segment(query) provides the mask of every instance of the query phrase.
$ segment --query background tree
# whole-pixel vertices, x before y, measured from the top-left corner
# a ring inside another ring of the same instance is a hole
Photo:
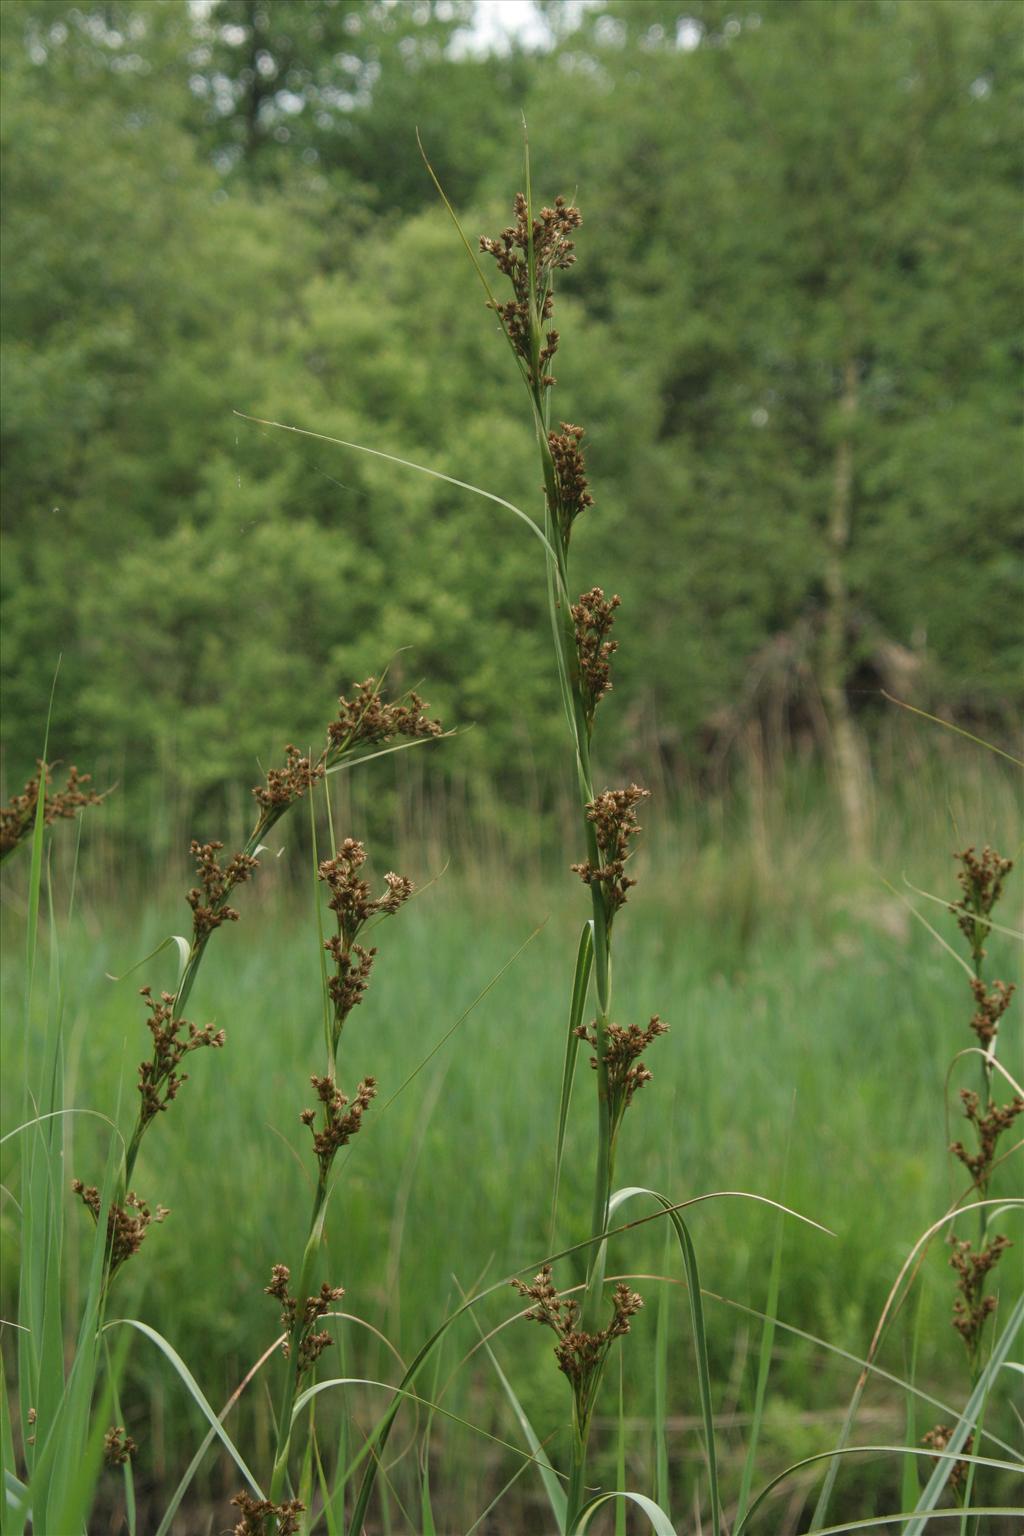
[[[564,408],[593,423],[589,461],[602,516],[578,530],[587,569],[623,596],[623,691],[639,702],[625,719],[611,705],[606,739],[626,769],[639,730],[654,735],[670,776],[701,772],[774,688],[782,715],[825,729],[853,846],[868,836],[867,770],[879,682],[900,657],[919,701],[981,716],[994,733],[1020,696],[1017,414],[1021,294],[1005,251],[1017,249],[1020,72],[1012,4],[860,0],[829,5],[642,0],[591,7],[573,29],[560,9],[548,52],[481,58],[458,51],[465,5],[219,2],[212,6],[14,0],[3,8],[4,274],[5,703],[10,776],[30,768],[57,651],[65,654],[55,733],[60,753],[113,760],[142,806],[156,775],[187,804],[218,797],[270,743],[308,728],[323,696],[410,644],[398,667],[442,679],[445,717],[478,721],[453,770],[514,796],[553,760],[543,731],[526,740],[516,720],[555,688],[533,643],[531,540],[471,498],[347,453],[237,423],[236,408],[398,452],[537,506],[509,380],[491,362],[491,328],[414,147],[417,125],[470,230],[502,220],[525,106],[540,190],[577,190],[586,260],[566,278],[559,304],[578,340],[558,371]]]

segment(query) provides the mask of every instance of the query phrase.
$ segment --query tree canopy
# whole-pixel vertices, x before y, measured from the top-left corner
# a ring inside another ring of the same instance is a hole
[[[470,236],[501,227],[520,178],[520,113],[528,120],[538,194],[575,193],[584,214],[578,264],[562,283],[555,411],[586,425],[595,508],[579,531],[581,581],[619,590],[623,710],[607,704],[624,760],[642,723],[672,763],[699,768],[710,735],[741,710],[771,657],[790,656],[804,691],[825,685],[829,609],[840,627],[839,684],[870,731],[872,693],[863,683],[882,655],[902,657],[919,703],[998,721],[1020,698],[1019,275],[1020,23],[1014,0],[606,0],[574,19],[553,5],[550,47],[481,58],[459,46],[473,11],[463,0],[215,0],[207,4],[8,0],[3,9],[5,642],[6,766],[12,779],[33,762],[57,653],[64,654],[52,738],[63,757],[121,763],[131,795],[157,775],[200,802],[318,724],[334,692],[392,658],[401,681],[429,678],[431,703],[477,728],[458,745],[460,772],[509,779],[547,758],[559,723],[543,625],[541,546],[494,504],[351,451],[246,424],[236,410],[398,454],[537,509],[530,442],[508,356],[417,150],[416,129]]]

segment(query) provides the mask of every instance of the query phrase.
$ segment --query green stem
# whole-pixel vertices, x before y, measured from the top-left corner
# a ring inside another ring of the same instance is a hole
[[[586,1495],[585,1473],[589,1426],[581,1429],[574,1422],[570,1458],[570,1468],[566,1507],[565,1536],[573,1536]]]
[[[210,935],[211,930],[200,938],[194,939],[173,1002],[175,1016],[180,1017],[191,993]],[[122,1199],[130,1183],[144,1134],[149,1122],[143,1120],[141,1107],[125,1157],[123,1184],[120,1194]],[[252,856],[255,849],[283,813],[284,807],[262,812],[244,845],[242,852],[244,856]],[[218,910],[226,904],[232,888],[228,888],[214,905],[214,911]]]
[[[327,1192],[325,1181],[321,1177],[316,1189],[299,1278],[295,1287],[296,1313],[289,1341],[288,1368],[282,1390],[277,1419],[277,1441],[269,1495],[272,1502],[280,1502],[285,1489],[290,1448],[293,1407],[298,1391],[301,1340],[305,1328],[304,1311],[306,1297],[312,1293],[313,1279],[323,1226],[323,1215]]]

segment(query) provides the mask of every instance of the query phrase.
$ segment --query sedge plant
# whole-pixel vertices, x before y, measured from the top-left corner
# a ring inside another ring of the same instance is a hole
[[[69,1369],[65,1370],[61,1294],[63,1267],[64,1116],[77,1112],[63,1105],[63,990],[52,887],[48,896],[51,961],[41,1092],[26,1101],[25,1123],[7,1136],[25,1135],[18,1340],[21,1457],[17,1452],[4,1396],[0,1440],[11,1528],[82,1530],[100,1463],[125,1468],[135,1448],[123,1425],[107,1419],[117,1401],[117,1376],[125,1345],[119,1342],[104,1386],[96,1393],[104,1354],[103,1335],[114,1325],[103,1321],[111,1285],[124,1264],[140,1251],[151,1223],[162,1221],[170,1211],[141,1197],[131,1185],[143,1140],[150,1126],[174,1101],[187,1078],[184,1059],[199,1048],[224,1046],[225,1031],[192,1023],[182,1016],[213,933],[240,916],[228,899],[256,870],[267,833],[326,775],[445,734],[437,721],[428,718],[416,693],[389,703],[382,694],[383,679],[369,678],[341,699],[319,754],[308,756],[289,744],[283,766],[272,769],[253,791],[257,806],[253,827],[242,848],[225,862],[221,842],[191,842],[197,880],[186,896],[192,913],[192,938],[174,937],[181,962],[176,989],[156,996],[148,985],[141,989],[153,1049],[137,1073],[138,1105],[130,1134],[123,1138],[114,1120],[100,1116],[114,1130],[105,1172],[98,1185],[75,1178],[71,1185],[93,1217],[95,1233],[77,1342]],[[31,838],[26,1019],[31,1004],[45,867],[44,844],[47,827],[100,798],[82,788],[88,779],[72,770],[67,788],[48,799],[50,772],[42,759],[38,775],[4,812],[5,852]],[[181,1359],[164,1338],[146,1324],[125,1319],[164,1351],[240,1468],[251,1478]]]
[[[979,855],[972,846],[957,854],[961,899],[949,907],[969,948],[970,988],[974,1009],[969,1025],[978,1043],[967,1052],[978,1057],[980,1091],[963,1087],[959,1092],[963,1114],[970,1128],[967,1142],[957,1137],[948,1149],[970,1176],[970,1196],[962,1211],[965,1222],[976,1212],[976,1237],[961,1236],[954,1225],[948,1231],[949,1263],[955,1274],[952,1325],[963,1342],[970,1388],[976,1390],[984,1368],[986,1326],[999,1305],[991,1287],[993,1274],[1012,1242],[1002,1233],[992,1232],[994,1209],[990,1196],[994,1168],[1005,1159],[999,1143],[1024,1110],[1024,1095],[1015,1084],[1006,1102],[996,1100],[997,1076],[1002,1083],[997,1053],[1001,1022],[1011,1003],[1016,987],[999,979],[985,980],[986,946],[993,921],[992,913],[1000,898],[1013,862],[986,845]],[[974,1472],[971,1463],[960,1459],[950,1468],[948,1486],[960,1505],[969,1505]],[[937,1450],[945,1450],[954,1434],[951,1425],[939,1422],[926,1433],[923,1443]],[[970,1454],[976,1440],[973,1429],[967,1436],[964,1449]]]
[[[596,1123],[593,1194],[586,1282],[582,1300],[560,1298],[547,1265],[531,1283],[514,1282],[532,1304],[525,1316],[550,1328],[556,1335],[555,1359],[571,1386],[571,1435],[566,1530],[575,1530],[585,1504],[587,1457],[594,1410],[613,1341],[629,1332],[630,1320],[644,1303],[623,1281],[614,1288],[610,1320],[603,1321],[605,1243],[619,1138],[625,1114],[635,1095],[652,1077],[641,1055],[668,1027],[655,1015],[646,1026],[617,1024],[612,1013],[612,937],[634,881],[626,869],[639,828],[637,809],[650,793],[636,785],[596,791],[591,747],[600,703],[611,688],[611,662],[618,643],[610,637],[621,599],[595,586],[570,599],[569,557],[574,524],[594,505],[586,474],[582,427],[568,421],[552,428],[551,393],[556,381],[550,370],[561,339],[552,324],[555,278],[575,264],[574,234],[581,223],[580,211],[562,197],[535,213],[527,167],[526,189],[515,197],[513,222],[495,238],[482,237],[479,245],[511,288],[511,298],[487,298],[498,317],[529,400],[543,477],[548,609],[579,797],[585,857],[572,867],[589,891],[591,911],[580,970],[590,972],[595,1003],[592,1023],[574,1022],[569,1047],[568,1080],[580,1039],[591,1047],[596,1089]],[[580,1002],[588,996],[585,975],[578,975],[573,990]]]

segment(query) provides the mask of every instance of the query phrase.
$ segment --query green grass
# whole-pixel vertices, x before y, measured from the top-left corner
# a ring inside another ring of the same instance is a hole
[[[883,887],[811,864],[802,889],[780,855],[777,890],[762,885],[743,923],[732,921],[727,879],[741,877],[721,856],[666,858],[664,849],[625,915],[631,939],[616,977],[618,1019],[640,1022],[657,1010],[672,1026],[624,1131],[616,1183],[648,1185],[679,1200],[723,1188],[779,1197],[789,1135],[786,1203],[834,1229],[833,1239],[791,1223],[785,1236],[778,1318],[860,1356],[900,1263],[918,1234],[946,1208],[951,1190],[942,1107],[946,1067],[967,1036],[964,980],[953,962]],[[327,1219],[328,1273],[346,1286],[345,1308],[384,1332],[407,1360],[465,1288],[539,1261],[546,1253],[567,998],[580,917],[579,892],[568,878],[539,887],[478,866],[470,881],[450,872],[375,936],[382,949],[371,992],[346,1029],[338,1074],[345,1089],[372,1071],[382,1091],[349,1155]],[[228,1048],[191,1057],[192,1078],[144,1142],[133,1185],[173,1211],[114,1285],[107,1313],[151,1321],[181,1354],[216,1408],[275,1336],[278,1308],[262,1292],[272,1265],[302,1251],[310,1196],[298,1159],[309,1073],[322,1067],[320,969],[309,887],[291,884],[284,858],[241,894],[242,922],[217,936],[187,1012],[228,1030]],[[134,1115],[134,1071],[148,1044],[137,985],[173,985],[170,952],[117,985],[109,981],[183,924],[184,904],[162,888],[132,910],[86,902],[66,939],[69,1103]],[[753,1489],[790,1460],[831,1446],[857,1371],[779,1331]],[[174,1486],[206,1428],[159,1356],[135,1338],[120,1391],[129,1429],[139,1441],[140,1531]],[[775,1216],[744,1201],[705,1203],[688,1215],[705,1289],[757,1309],[767,1304]],[[431,1431],[431,1497],[438,1531],[465,1530],[516,1469],[515,1457],[436,1417]],[[725,1486],[738,1487],[761,1342],[758,1318],[706,1302]],[[689,1509],[701,1465],[698,1399],[685,1294],[678,1289],[670,1313],[667,1426],[674,1509]],[[491,1343],[542,1441],[564,1423],[563,1387],[542,1329],[515,1324]],[[455,1371],[480,1338],[468,1320],[447,1342],[441,1381],[456,1372],[441,1405],[505,1440],[524,1443],[484,1350]],[[626,1458],[652,1488],[655,1453],[652,1402],[658,1287],[651,1282],[624,1361]],[[951,1286],[941,1249],[926,1264],[916,1381],[949,1403],[962,1401],[961,1343],[945,1321]],[[590,1087],[581,1064],[561,1168],[560,1231],[565,1244],[588,1236]],[[844,1472],[850,1515],[882,1512],[901,1484],[896,1461]],[[608,1272],[663,1273],[664,1233],[660,1221],[611,1244]],[[240,1441],[251,1464],[267,1465],[274,1441],[270,1400],[259,1380],[242,1403]],[[871,1442],[900,1440],[905,1405],[895,1388],[869,1388],[862,1429]],[[397,1380],[397,1364],[364,1330],[345,1331],[345,1373]],[[100,1180],[104,1146],[87,1119],[69,1126],[66,1175]],[[532,943],[395,1103],[384,1103],[541,922]],[[617,1371],[606,1382],[596,1430],[597,1467],[614,1487]],[[540,1478],[528,1471],[503,1503],[510,1531],[544,1518]],[[4,1126],[17,1124],[25,1065],[13,1030],[3,1073]],[[17,912],[7,915],[4,1013],[16,1018],[23,981],[16,959]],[[13,1316],[18,1222],[5,1200],[2,1315]],[[239,1480],[212,1450],[196,1493],[224,1502]],[[414,1455],[389,1473],[415,1524],[419,1517]],[[70,1264],[88,1252],[88,1219],[68,1198]],[[480,1320],[493,1328],[520,1307],[510,1289],[485,1303]],[[363,1391],[349,1405],[364,1429],[388,1401]],[[994,939],[990,974],[1013,974],[1012,941]],[[900,1323],[882,1363],[902,1375],[906,1336]],[[388,1448],[398,1455],[413,1437],[407,1409]],[[5,1147],[4,1184],[16,1188],[17,1143]],[[335,1424],[338,1409],[321,1398],[317,1423]],[[1008,1430],[995,1404],[986,1424]],[[72,1284],[69,1327],[82,1300]],[[941,1416],[920,1405],[921,1427]],[[410,1529],[392,1502],[394,1530]],[[928,920],[951,925],[936,906]]]

